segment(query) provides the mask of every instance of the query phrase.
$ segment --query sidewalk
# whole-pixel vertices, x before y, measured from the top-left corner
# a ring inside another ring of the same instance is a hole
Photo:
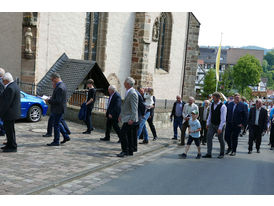
[[[103,142],[98,139],[104,136],[104,131],[97,129],[90,135],[85,135],[81,133],[87,128],[84,124],[79,124],[71,122],[67,122],[72,133],[70,136],[72,140],[59,147],[47,147],[46,144],[52,142],[53,137],[47,138],[41,136],[46,133],[47,121],[48,117],[44,117],[43,120],[37,123],[31,123],[23,121],[16,123],[16,130],[18,149],[18,153],[1,153],[0,172],[0,195],[11,194],[36,194],[43,190],[55,187],[92,173],[99,170],[118,164],[127,160],[139,158],[145,158],[145,154],[160,151],[168,145],[178,143],[171,140],[173,134],[172,129],[157,129],[159,140],[155,141],[151,141],[146,145],[138,145],[138,152],[131,157],[121,158],[115,156],[121,152],[121,145],[117,143],[118,139],[117,134],[111,134],[111,142]],[[2,137],[0,141],[5,141]],[[151,133],[148,134],[152,137]]]

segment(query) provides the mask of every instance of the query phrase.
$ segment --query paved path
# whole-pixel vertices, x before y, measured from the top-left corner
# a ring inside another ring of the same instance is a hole
[[[97,188],[86,193],[86,194],[107,195],[197,195],[274,195],[274,152],[269,150],[269,146],[266,146],[269,140],[265,136],[260,154],[255,153],[251,154],[247,154],[247,137],[243,137],[240,141],[237,156],[233,157],[227,156],[223,159],[217,159],[218,151],[215,149],[215,158],[209,159],[204,159],[196,160],[196,148],[192,147],[189,155],[187,159],[178,159],[177,154],[183,153],[184,149],[180,148],[171,148],[162,155],[143,166],[127,172],[115,179]],[[215,145],[218,145],[215,140]]]
[[[22,121],[16,123],[16,130],[18,149],[18,153],[0,153],[1,157],[0,166],[0,194],[37,194],[37,192],[47,190],[87,175],[106,167],[117,164],[125,160],[116,157],[116,154],[120,153],[122,147],[117,143],[118,137],[113,134],[110,142],[105,142],[99,141],[99,137],[104,137],[104,131],[96,129],[91,135],[83,135],[82,132],[86,130],[87,126],[71,122],[67,122],[72,132],[71,137],[71,141],[62,146],[56,147],[47,147],[46,144],[52,142],[52,138],[45,138],[41,136],[46,133],[47,120],[46,116],[43,120],[37,123],[30,123]],[[165,137],[155,142],[151,142],[147,145],[140,145],[135,156],[142,156],[142,154],[164,147],[168,143],[172,142],[170,139]],[[65,194],[72,194],[75,188],[70,191]],[[0,137],[0,142],[4,142],[4,137]],[[60,193],[56,192],[55,194],[64,194],[64,190]]]
[[[246,153],[247,136],[240,140],[240,149],[236,157],[231,157],[220,160],[215,158],[208,160],[198,160],[193,159],[195,151],[193,146],[189,160],[177,160],[177,154],[182,152],[183,147],[177,146],[177,142],[170,140],[172,133],[171,129],[158,130],[160,138],[156,143],[152,141],[147,145],[139,145],[138,151],[134,156],[125,158],[117,158],[116,154],[120,152],[120,144],[117,144],[117,136],[113,134],[110,142],[102,142],[98,139],[104,136],[104,131],[96,129],[91,135],[83,135],[82,131],[86,129],[85,125],[68,122],[72,132],[71,141],[60,147],[46,147],[46,143],[52,142],[52,138],[42,138],[48,121],[46,117],[40,122],[36,123],[18,122],[16,126],[18,153],[1,153],[0,170],[0,194],[216,194],[220,191],[230,194],[252,194],[258,192],[258,194],[274,194],[268,190],[273,184],[274,179],[271,175],[273,170],[273,151],[269,151],[265,139],[261,154],[253,154],[249,156]],[[199,185],[192,184],[194,177],[198,178]],[[231,190],[235,184],[239,185],[235,191]],[[227,185],[221,190],[215,189],[223,185]],[[177,175],[184,177],[183,182]],[[226,176],[229,169],[231,176]],[[219,150],[214,149],[216,156]],[[201,151],[205,152],[205,145]],[[207,177],[214,177],[214,181]],[[251,185],[249,188],[244,185]],[[137,188],[132,190],[129,188]]]

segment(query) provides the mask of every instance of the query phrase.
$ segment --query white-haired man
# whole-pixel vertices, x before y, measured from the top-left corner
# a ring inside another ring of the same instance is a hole
[[[134,149],[133,136],[135,136],[136,135],[132,133],[138,131],[134,129],[134,128],[138,121],[138,96],[135,89],[133,87],[135,83],[134,79],[130,77],[126,78],[126,79],[124,83],[124,87],[125,87],[127,91],[126,92],[124,101],[122,105],[121,112],[119,119],[120,120],[121,120],[123,124],[121,130],[121,142],[122,152],[116,156],[120,157],[123,157],[129,155],[133,155]]]
[[[4,92],[1,94],[0,99],[0,116],[3,120],[4,124],[4,128],[6,132],[7,139],[7,143],[5,147],[2,147],[4,153],[5,152],[17,152],[17,146],[16,141],[15,130],[14,126],[15,120],[19,119],[21,115],[20,96],[20,90],[17,85],[13,80],[13,76],[9,73],[5,73],[2,79],[4,84],[5,88]]]
[[[191,116],[192,112],[192,111],[197,110],[195,111],[199,111],[199,109],[197,105],[195,103],[195,98],[190,96],[188,101],[189,102],[185,104],[183,110],[182,117],[183,115],[183,120],[181,136],[181,140],[180,145],[185,145],[185,134],[186,130],[189,126],[189,124],[188,122]]]
[[[114,85],[110,85],[108,88],[109,95],[110,95],[107,108],[106,115],[107,120],[106,125],[106,129],[105,136],[104,138],[100,138],[100,140],[104,141],[108,141],[110,140],[110,136],[111,128],[113,127],[118,136],[119,140],[118,142],[122,141],[120,140],[120,128],[118,124],[118,120],[121,110],[121,98],[120,94],[116,91],[116,87]]]

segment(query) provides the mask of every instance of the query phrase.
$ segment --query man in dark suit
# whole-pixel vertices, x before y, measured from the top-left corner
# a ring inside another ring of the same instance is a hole
[[[178,136],[177,132],[177,128],[179,127],[182,133],[182,126],[183,118],[182,114],[185,103],[181,100],[181,96],[179,95],[177,95],[176,98],[176,100],[173,105],[172,111],[170,117],[171,122],[174,116],[173,125],[173,127],[174,135],[172,139],[175,140],[179,139],[176,137]]]
[[[17,146],[14,126],[15,120],[19,119],[21,115],[20,91],[20,90],[17,85],[13,80],[13,76],[9,73],[5,73],[3,77],[3,84],[5,85],[5,89],[3,93],[1,94],[0,99],[0,116],[3,120],[7,138],[7,143],[5,147],[2,147],[4,153],[5,152],[17,152]]]
[[[262,137],[262,133],[267,131],[267,121],[268,119],[267,110],[262,107],[262,100],[260,99],[257,100],[256,101],[256,107],[251,108],[250,111],[248,120],[249,132],[249,143],[248,154],[251,154],[252,152],[253,143],[255,140],[256,144],[257,153],[260,153],[260,148]]]
[[[60,143],[62,144],[70,140],[70,139],[64,128],[61,124],[61,120],[64,114],[66,107],[66,96],[67,90],[65,85],[62,81],[60,75],[57,73],[52,73],[51,78],[54,90],[51,98],[47,100],[46,99],[51,106],[51,114],[54,120],[54,139],[52,143],[47,144],[47,146],[58,146],[60,145],[59,140],[60,142],[60,130],[65,139]]]
[[[207,120],[209,113],[209,108],[210,102],[207,100],[205,100],[203,106],[199,107],[199,120],[201,124],[201,129],[200,134],[201,132],[201,136],[200,138],[203,145],[205,145],[207,138],[207,129],[206,124],[207,126]]]
[[[110,136],[111,128],[113,127],[118,136],[119,140],[118,142],[120,142],[120,128],[118,124],[118,120],[121,110],[121,98],[120,94],[116,91],[116,87],[114,85],[110,85],[108,88],[109,95],[110,95],[108,103],[108,105],[106,113],[107,122],[106,123],[106,129],[105,136],[104,138],[100,138],[100,140],[104,141],[108,141],[110,140]]]
[[[5,75],[5,70],[2,68],[0,68],[0,96],[1,94],[4,90],[5,89],[2,78],[3,78],[4,73]],[[5,134],[3,123],[0,117],[0,136],[4,136]]]
[[[247,124],[248,114],[248,110],[247,105],[243,104],[245,103],[240,102],[240,94],[236,93],[234,96],[234,101],[228,104],[227,107],[226,130],[225,128],[225,139],[228,145],[228,148],[226,154],[228,154],[231,152],[230,156],[235,156],[236,154],[237,147],[238,143],[238,137],[240,133],[242,128]]]

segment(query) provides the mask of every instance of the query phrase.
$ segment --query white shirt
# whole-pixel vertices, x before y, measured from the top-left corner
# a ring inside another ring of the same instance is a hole
[[[261,108],[261,106],[258,110],[256,107],[256,112],[255,125],[257,125],[258,127],[259,123],[258,120],[259,122],[259,116]]]
[[[218,129],[222,130],[226,122],[227,107],[226,107],[224,103],[221,108],[221,119]],[[211,121],[211,105],[210,108],[209,115],[207,121],[207,125],[210,125]],[[220,100],[217,104],[213,103],[211,104],[214,104],[214,110],[215,110],[217,106],[222,102]]]

